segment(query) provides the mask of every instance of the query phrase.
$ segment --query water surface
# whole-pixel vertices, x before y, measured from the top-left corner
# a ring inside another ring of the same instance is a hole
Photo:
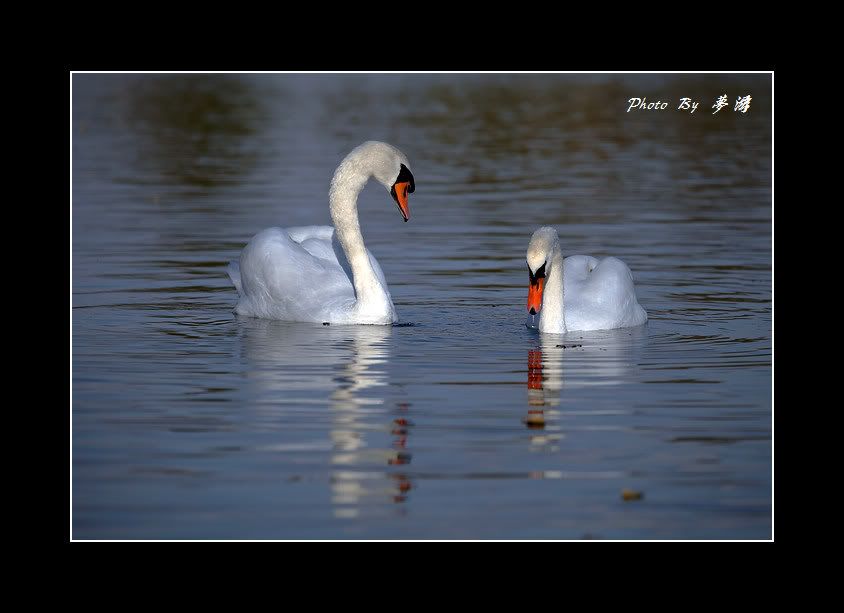
[[[771,88],[769,75],[74,75],[72,99],[72,537],[78,539],[762,539],[772,538]],[[350,149],[368,138],[391,142],[407,153],[417,182],[406,225],[383,188],[370,183],[359,199],[364,238],[386,274],[402,326],[323,326],[238,318],[231,312],[238,298],[224,271],[253,234],[268,226],[328,224],[327,190],[335,166]],[[555,225],[566,254],[616,255],[628,263],[650,322],[639,328],[544,337],[524,327],[528,274],[523,256],[534,228]],[[632,97],[702,100],[698,112],[625,112]],[[706,109],[722,94],[754,96],[748,114]],[[641,500],[624,501],[622,490],[641,492]]]

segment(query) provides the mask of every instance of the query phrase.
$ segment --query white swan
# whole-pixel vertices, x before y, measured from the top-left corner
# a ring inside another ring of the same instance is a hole
[[[647,314],[637,301],[631,272],[625,263],[613,256],[599,260],[591,256],[575,255],[563,258],[558,235],[554,228],[546,226],[534,231],[527,250],[527,261],[530,279],[527,307],[529,313],[527,327],[538,327],[540,332],[553,333],[620,328],[642,325],[647,321]]]
[[[278,320],[343,324],[391,324],[398,319],[381,267],[365,246],[360,229],[357,210],[357,197],[372,176],[390,192],[406,222],[409,218],[408,194],[415,191],[415,183],[406,156],[392,145],[369,140],[357,147],[344,158],[334,173],[329,192],[329,209],[334,226],[311,226],[288,228],[268,228],[255,235],[242,251],[239,262],[230,262],[228,269],[229,275],[241,297],[234,311],[241,315]]]

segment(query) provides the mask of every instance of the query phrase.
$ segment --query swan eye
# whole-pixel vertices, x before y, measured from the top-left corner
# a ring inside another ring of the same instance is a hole
[[[410,193],[414,193],[415,189],[415,184],[413,175],[410,171],[404,164],[400,164],[400,171],[396,180],[394,183],[408,183],[409,185],[407,192]]]
[[[545,269],[546,263],[542,263],[544,264],[538,268],[535,274],[531,270],[528,264],[530,279],[530,285],[537,285],[538,279],[545,278]]]

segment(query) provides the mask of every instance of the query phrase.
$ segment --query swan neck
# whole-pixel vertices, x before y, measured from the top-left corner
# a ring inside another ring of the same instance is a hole
[[[366,303],[376,301],[383,301],[386,292],[374,271],[365,246],[359,223],[357,204],[359,194],[365,186],[371,174],[349,164],[348,157],[338,168],[332,180],[329,196],[330,204],[330,213],[338,240],[351,267],[356,298],[359,303]]]
[[[543,293],[542,316],[539,330],[548,332],[563,333],[567,331],[564,312],[564,260],[558,239],[552,246],[546,289]]]

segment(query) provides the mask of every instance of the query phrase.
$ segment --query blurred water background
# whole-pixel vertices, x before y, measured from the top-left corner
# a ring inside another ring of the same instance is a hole
[[[380,75],[208,74],[75,74],[72,79],[72,538],[84,539],[767,539],[772,537],[772,134],[771,75],[384,74]],[[381,186],[371,183],[360,196],[360,216],[365,241],[384,269],[402,326],[319,326],[238,318],[231,312],[238,299],[224,269],[255,233],[269,226],[330,224],[326,191],[336,164],[357,144],[372,139],[393,143],[409,157],[417,185],[406,224]],[[565,254],[617,255],[632,269],[639,301],[651,317],[645,327],[544,338],[524,326],[528,278],[524,254],[533,229],[546,224],[557,227]],[[631,96],[670,102],[666,111],[626,111]],[[683,96],[701,102],[695,114],[675,110]],[[747,114],[732,110],[738,95],[753,97]],[[715,115],[711,105],[724,93],[731,103]],[[642,496],[625,501],[624,489]]]

